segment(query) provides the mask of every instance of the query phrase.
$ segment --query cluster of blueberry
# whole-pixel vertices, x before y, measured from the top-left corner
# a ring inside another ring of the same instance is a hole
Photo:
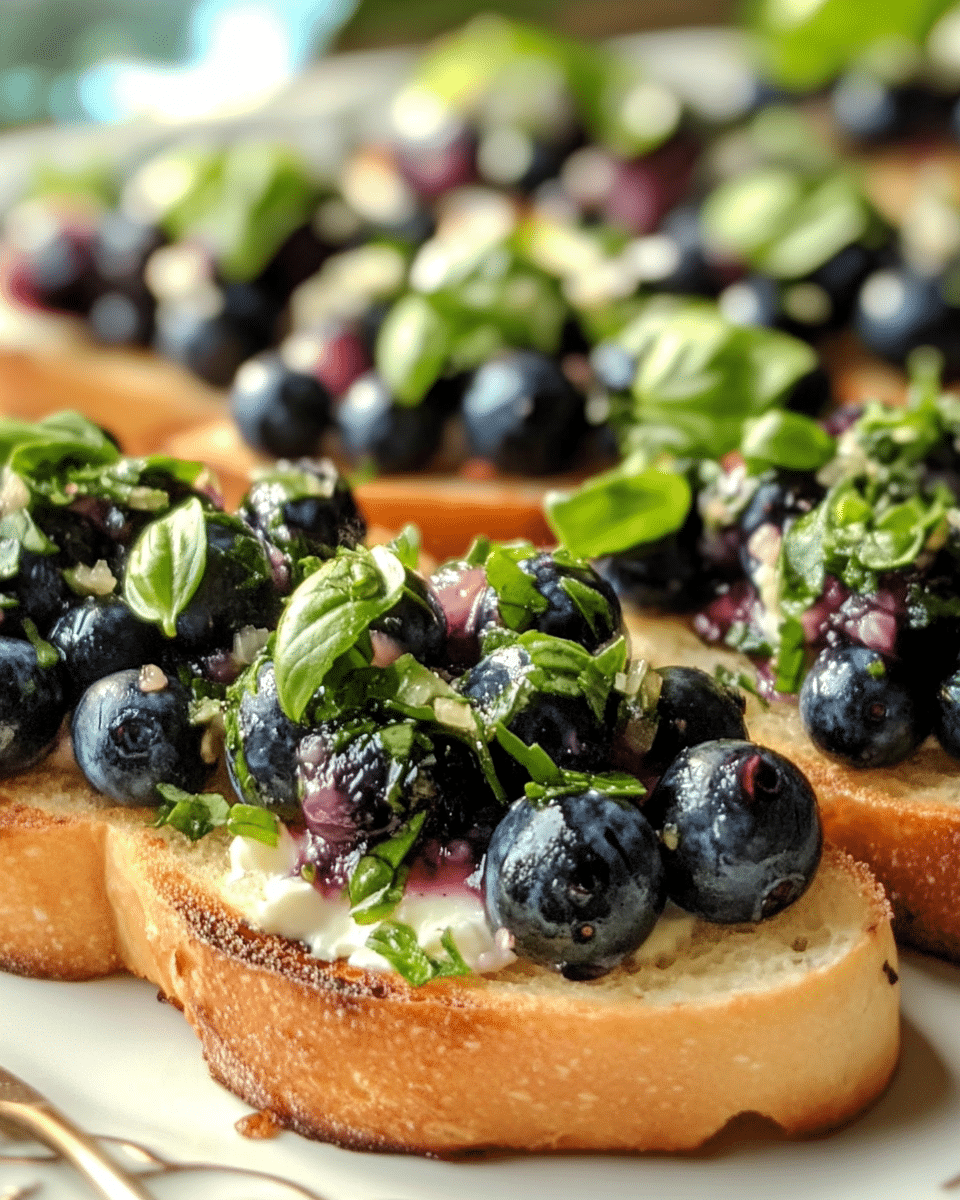
[[[610,459],[625,447],[620,395],[638,389],[636,354],[617,340],[647,296],[657,293],[708,297],[736,325],[775,327],[812,342],[851,324],[868,348],[899,363],[918,345],[938,345],[952,374],[958,371],[956,274],[960,221],[929,213],[900,238],[870,207],[842,165],[799,116],[759,89],[736,116],[714,124],[626,62],[525,27],[494,20],[475,24],[426,59],[394,103],[387,142],[350,151],[333,182],[318,183],[290,153],[266,145],[169,152],[139,170],[123,189],[120,206],[82,219],[60,199],[42,207],[42,220],[13,220],[13,291],[22,301],[84,313],[95,336],[108,344],[150,344],[217,386],[232,386],[232,411],[242,435],[258,450],[283,457],[314,453],[331,432],[339,453],[395,472],[478,457],[509,473],[545,474]],[[869,140],[916,132],[919,89],[888,90],[880,107],[900,116],[858,125],[850,80],[835,91],[836,119],[850,136]],[[829,394],[822,375],[792,404],[815,406]]]
[[[742,698],[702,672],[672,667],[655,674],[629,664],[617,596],[588,564],[563,552],[479,542],[467,559],[443,565],[429,580],[418,574],[410,535],[368,551],[353,497],[329,461],[283,462],[254,482],[236,517],[218,508],[201,467],[168,459],[124,459],[101,432],[78,417],[58,417],[36,425],[5,422],[4,604],[0,645],[1,771],[29,770],[50,750],[68,713],[76,761],[94,787],[118,804],[176,809],[199,802],[217,763],[225,725],[226,765],[241,800],[289,821],[298,839],[301,872],[321,889],[354,895],[372,857],[392,878],[376,895],[375,912],[389,915],[409,869],[482,877],[491,921],[508,929],[520,953],[582,979],[606,972],[645,938],[667,898],[712,921],[751,922],[777,913],[805,889],[819,860],[820,834],[813,792],[791,763],[746,741]],[[646,782],[657,786],[641,809]]]

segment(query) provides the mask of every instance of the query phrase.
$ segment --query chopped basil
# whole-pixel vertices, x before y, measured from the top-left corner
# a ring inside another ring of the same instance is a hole
[[[786,694],[794,694],[799,691],[802,682],[806,664],[805,637],[802,624],[798,620],[788,619],[779,628],[779,643],[774,661],[775,671],[774,687],[777,691]]]
[[[207,540],[203,506],[198,498],[194,497],[147,525],[131,550],[124,578],[124,598],[129,606],[142,620],[160,625],[167,638],[176,636],[176,618],[184,610],[199,586],[205,570]]]
[[[408,925],[397,922],[385,921],[372,932],[366,942],[366,946],[386,959],[402,977],[415,986],[420,986],[438,978],[471,974],[470,969],[457,949],[449,929],[441,936],[441,943],[445,952],[445,957],[431,957],[419,944],[415,930]]]
[[[171,825],[192,840],[198,840],[216,828],[226,824],[230,815],[230,806],[224,797],[217,793],[202,793],[192,794],[172,785],[159,783],[156,788],[163,798],[163,802],[158,808],[154,826]]]
[[[530,543],[511,543],[492,546],[486,558],[485,565],[487,580],[497,594],[500,615],[506,627],[519,632],[529,628],[534,615],[547,611],[550,601],[537,589],[534,577],[520,568],[519,563],[533,556],[536,552]]]
[[[783,279],[797,279],[808,275],[845,247],[862,239],[873,221],[872,212],[850,173],[837,169],[825,173],[797,170],[780,164],[762,166],[721,183],[706,200],[702,210],[706,234],[725,253],[749,264],[754,270]]]
[[[42,668],[50,668],[55,666],[61,661],[59,653],[53,645],[41,638],[34,621],[25,616],[22,623],[27,638],[34,649],[38,666]]]
[[[416,570],[418,566],[422,539],[419,529],[414,524],[407,524],[396,537],[388,543],[388,547],[397,557],[407,570]]]
[[[351,915],[358,924],[372,924],[389,916],[402,898],[408,870],[402,864],[416,841],[426,817],[426,812],[419,812],[391,837],[371,848],[356,865],[348,883],[348,895],[351,905]]]

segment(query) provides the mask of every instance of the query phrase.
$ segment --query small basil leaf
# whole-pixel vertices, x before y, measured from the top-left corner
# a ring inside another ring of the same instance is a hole
[[[749,468],[758,472],[769,466],[800,471],[816,471],[832,457],[835,449],[835,440],[814,421],[804,415],[786,410],[772,410],[759,417],[745,423],[741,452]]]
[[[806,640],[802,624],[797,620],[789,619],[781,625],[779,632],[779,642],[774,663],[775,669],[774,687],[779,692],[786,694],[794,694],[799,691],[803,679],[806,660]]]
[[[137,616],[146,622],[159,624],[168,638],[176,636],[176,618],[184,610],[199,586],[205,570],[207,541],[203,505],[194,496],[170,512],[147,525],[130,551],[124,581],[124,599]]]
[[[374,358],[377,369],[398,403],[409,406],[417,405],[441,375],[449,352],[452,335],[449,324],[426,297],[410,292],[396,302],[384,320],[377,335]]]
[[[394,553],[407,570],[415,571],[418,566],[422,540],[419,529],[414,524],[407,524],[396,537],[387,544],[389,549]]]
[[[279,821],[275,814],[261,807],[239,803],[233,805],[226,821],[227,830],[233,836],[239,836],[253,839],[271,847],[276,847],[279,839]]]
[[[215,793],[202,793],[192,794],[172,785],[159,783],[156,788],[163,798],[163,802],[158,809],[154,827],[171,825],[192,840],[197,840],[216,828],[226,824],[230,813],[230,806],[222,795]]]
[[[526,769],[535,783],[544,784],[555,782],[560,778],[561,771],[539,744],[527,745],[501,722],[496,725],[495,733],[497,740],[506,752]]]
[[[500,545],[493,547],[485,562],[487,580],[497,593],[500,616],[507,628],[519,631],[528,628],[534,615],[545,612],[549,606],[549,601],[537,588],[533,576],[522,569],[518,563],[534,553],[532,546],[519,546]]]
[[[398,922],[384,921],[367,939],[366,946],[382,956],[412,985],[420,986],[437,978],[470,974],[470,969],[456,948],[449,930],[445,931],[441,943],[446,953],[446,958],[436,958],[429,956],[419,944],[415,930],[408,925]]]
[[[679,529],[684,523],[692,502],[692,492],[688,482],[683,475],[652,469],[632,474],[610,472],[588,481],[573,493],[552,492],[545,497],[544,507],[548,524],[560,543],[574,554],[584,558],[592,558],[624,551],[641,543],[655,541]]]

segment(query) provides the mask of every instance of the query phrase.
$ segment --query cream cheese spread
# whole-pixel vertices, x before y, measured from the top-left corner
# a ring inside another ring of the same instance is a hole
[[[233,838],[230,849],[230,869],[223,882],[224,894],[258,930],[303,942],[314,956],[325,961],[344,960],[350,965],[370,970],[394,970],[387,960],[365,945],[376,924],[359,925],[351,916],[347,900],[325,895],[296,873],[297,847],[289,832],[282,825],[276,847],[243,836]],[[469,889],[459,887],[448,892],[419,893],[410,886],[391,918],[413,927],[426,954],[442,956],[441,938],[448,929],[461,955],[472,970],[486,974],[498,972],[515,960],[507,930],[491,931],[481,895]],[[669,904],[648,938],[631,957],[632,962],[650,961],[675,954],[691,936],[696,918]]]

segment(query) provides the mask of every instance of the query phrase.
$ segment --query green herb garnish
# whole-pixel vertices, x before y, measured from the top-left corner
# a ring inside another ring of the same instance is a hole
[[[378,926],[367,939],[366,946],[386,959],[402,977],[415,986],[421,986],[437,978],[468,975],[472,972],[456,947],[450,929],[446,930],[440,939],[446,957],[431,957],[419,944],[415,930],[407,924],[387,921]]]
[[[193,497],[148,525],[131,549],[124,580],[124,598],[129,606],[142,620],[159,625],[168,638],[176,637],[176,618],[187,606],[198,588],[205,570],[207,540],[203,506],[198,498]]]

